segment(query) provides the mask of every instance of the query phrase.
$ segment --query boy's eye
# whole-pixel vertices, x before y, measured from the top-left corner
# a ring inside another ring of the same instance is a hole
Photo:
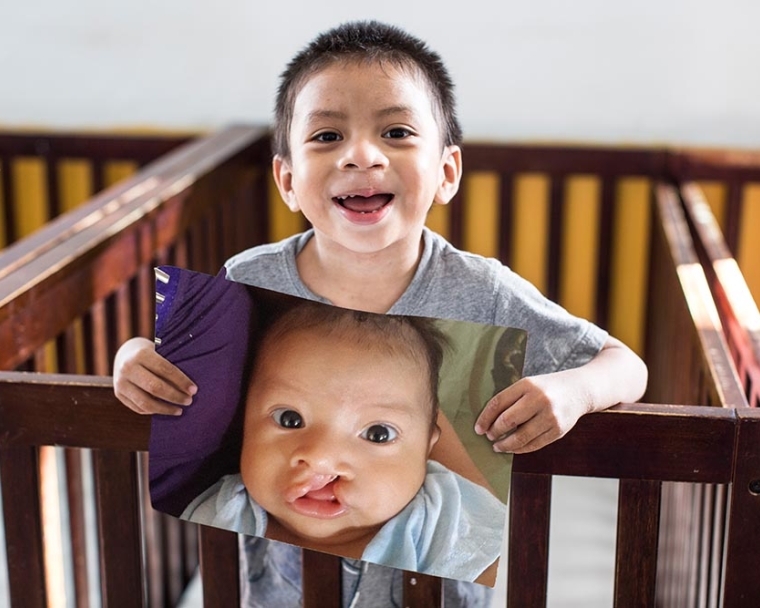
[[[398,432],[393,428],[384,424],[373,424],[366,429],[361,433],[361,437],[372,443],[379,443],[379,444],[391,442],[397,438]]]
[[[326,143],[331,143],[339,140],[341,136],[337,133],[333,132],[324,132],[317,134],[314,138],[314,140],[319,142]]]
[[[281,427],[290,429],[301,428],[305,425],[302,416],[297,412],[293,410],[283,408],[275,410],[272,414],[274,421]]]
[[[396,127],[388,130],[384,135],[384,137],[394,139],[398,139],[405,138],[411,135],[411,130],[401,127]]]

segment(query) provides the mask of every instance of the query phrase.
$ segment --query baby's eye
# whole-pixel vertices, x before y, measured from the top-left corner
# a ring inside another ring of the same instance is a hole
[[[410,130],[406,128],[400,127],[395,127],[390,129],[383,134],[383,137],[393,139],[402,139],[408,137],[412,134]]]
[[[398,432],[393,427],[383,424],[374,424],[365,429],[360,436],[370,442],[379,444],[391,442],[398,437]]]
[[[335,132],[331,132],[322,132],[317,134],[314,138],[314,140],[323,143],[331,143],[340,140],[341,138],[339,134]]]
[[[282,408],[276,410],[272,413],[272,417],[277,424],[283,428],[293,429],[297,428],[301,428],[305,425],[302,417],[298,412],[288,409]]]

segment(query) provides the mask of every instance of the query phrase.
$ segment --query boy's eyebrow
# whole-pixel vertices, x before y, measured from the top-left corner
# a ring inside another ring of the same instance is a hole
[[[311,122],[316,120],[325,118],[340,119],[347,119],[347,114],[343,112],[339,111],[329,110],[323,109],[321,110],[315,110],[309,113],[306,117],[307,122]]]
[[[397,105],[381,109],[375,114],[379,117],[386,117],[390,115],[401,114],[414,115],[414,111],[411,107],[403,105]]]
[[[308,123],[322,119],[333,119],[344,120],[348,118],[347,113],[341,111],[324,109],[320,109],[310,112],[306,117],[307,124]],[[391,115],[402,114],[413,116],[415,113],[411,107],[404,105],[394,105],[379,110],[375,113],[378,118],[384,118]]]

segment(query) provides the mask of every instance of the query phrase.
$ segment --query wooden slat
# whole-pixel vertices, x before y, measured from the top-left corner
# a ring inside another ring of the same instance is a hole
[[[142,539],[137,481],[137,467],[135,454],[112,450],[94,450],[93,458],[100,550],[100,569],[102,605],[106,608],[118,607],[127,605],[137,607],[146,606],[146,589],[142,566],[141,544]]]
[[[403,599],[405,608],[427,608],[437,606],[443,606],[443,580],[439,578],[422,574],[409,572],[404,572],[403,577]]]
[[[738,412],[739,420],[734,482],[731,491],[729,523],[727,541],[727,553],[725,565],[725,593],[723,603],[724,608],[736,608],[755,605],[760,595],[760,579],[757,575],[756,566],[758,562],[758,542],[760,532],[760,410],[753,408]]]
[[[0,441],[0,476],[3,488],[3,509],[7,555],[9,594],[11,605],[15,608],[43,608],[47,606],[40,499],[39,471],[37,449],[21,446],[4,449]]]
[[[86,608],[90,606],[88,585],[86,527],[85,510],[85,490],[84,490],[81,452],[76,449],[66,449],[64,453],[66,474],[65,478],[68,498],[69,526],[71,541],[71,550],[73,562],[74,594],[77,608]]]
[[[554,173],[551,177],[549,226],[547,267],[546,271],[547,281],[547,297],[555,302],[559,301],[560,283],[561,253],[563,249],[563,233],[562,229],[564,218],[564,203],[565,175]]]
[[[599,223],[598,227],[599,251],[597,273],[597,283],[595,305],[595,323],[604,328],[609,328],[611,277],[611,271],[613,255],[613,229],[615,222],[615,183],[611,178],[602,179]]]
[[[205,526],[199,526],[201,561],[200,565],[202,577],[204,608],[215,608],[225,606],[240,606],[240,584],[238,578],[239,563],[238,550],[238,535],[226,530]]]
[[[302,554],[303,602],[304,608],[341,608],[341,558],[336,556],[305,549]]]
[[[660,481],[643,481],[621,480],[619,492],[614,603],[615,608],[646,606],[655,606],[655,590],[660,498]]]
[[[507,603],[508,608],[522,608],[528,606],[545,606],[547,590],[551,486],[551,476],[517,473],[513,471],[510,493],[509,551],[508,560]],[[514,459],[515,464],[523,455],[516,455]]]

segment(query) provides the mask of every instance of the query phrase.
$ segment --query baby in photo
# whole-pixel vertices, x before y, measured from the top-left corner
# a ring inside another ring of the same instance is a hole
[[[428,458],[440,435],[438,391],[439,373],[448,340],[432,319],[372,314],[304,301],[290,308],[264,330],[255,351],[244,400],[244,423],[239,473],[226,474],[189,503],[181,518],[388,566],[492,585],[503,540],[506,506],[488,489]]]

